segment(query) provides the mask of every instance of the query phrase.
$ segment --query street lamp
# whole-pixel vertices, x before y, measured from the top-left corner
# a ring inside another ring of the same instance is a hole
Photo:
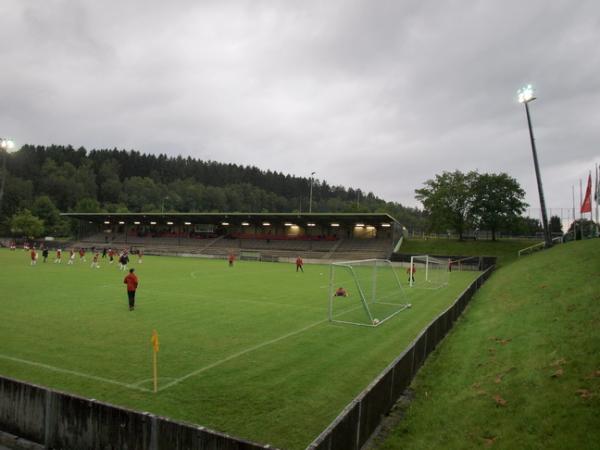
[[[0,147],[3,151],[3,164],[2,177],[2,181],[0,185],[0,213],[2,210],[2,202],[4,193],[5,183],[7,176],[6,162],[8,153],[14,152],[15,144],[11,139],[4,138],[0,138]]]
[[[309,207],[309,213],[313,212],[312,211],[312,200],[313,184],[314,176],[316,173],[317,172],[312,172],[311,175],[310,184],[310,188]]]
[[[525,105],[527,119],[533,156],[535,170],[541,209],[544,234],[545,246],[548,247],[552,247],[552,241],[548,225],[546,210],[542,184],[538,161],[534,137],[532,127],[528,103],[536,99],[534,95],[533,86],[530,84],[518,90],[518,101]]]

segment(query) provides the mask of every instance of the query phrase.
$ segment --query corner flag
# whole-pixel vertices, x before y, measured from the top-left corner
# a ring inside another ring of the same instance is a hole
[[[152,334],[151,341],[153,347],[153,351],[156,353],[159,352],[159,340],[158,335],[156,330],[153,330]]]
[[[157,354],[159,351],[159,340],[158,335],[156,330],[153,330],[152,334],[151,341],[153,348],[153,380],[154,392],[157,393],[157,384],[158,380],[157,373]]]

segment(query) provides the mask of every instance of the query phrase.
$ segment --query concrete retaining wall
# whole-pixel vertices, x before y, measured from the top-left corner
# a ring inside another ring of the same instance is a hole
[[[271,449],[272,447],[247,441],[201,427],[177,422],[148,413],[138,412],[104,403],[67,394],[0,376],[0,429],[51,449],[154,450],[248,450]]]
[[[443,339],[467,305],[474,294],[493,272],[494,265],[479,276],[455,301],[452,305],[433,320],[396,360],[391,363],[365,390],[347,406],[333,422],[308,446],[306,450],[359,450],[377,429],[384,415],[388,413],[403,392],[407,388],[427,357],[436,347],[439,342]]]

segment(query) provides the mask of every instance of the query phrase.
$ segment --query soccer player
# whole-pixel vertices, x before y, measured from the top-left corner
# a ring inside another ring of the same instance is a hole
[[[235,256],[233,252],[230,252],[229,256],[228,257],[228,261],[229,267],[233,267],[234,266]]]
[[[111,247],[110,249],[109,247],[108,251],[109,259],[109,264],[113,264],[114,260],[114,252]]]
[[[127,290],[129,306],[130,311],[134,310],[135,302],[135,296],[138,285],[138,277],[134,274],[134,270],[135,269],[131,268],[128,275],[125,277],[124,282],[127,286]]]
[[[340,287],[335,291],[334,296],[337,297],[348,297],[349,294],[348,293],[345,288],[341,287]]]
[[[138,263],[141,264],[142,262],[143,254],[143,250],[141,249],[139,250],[138,251]]]
[[[70,249],[70,252],[69,259],[67,264],[69,265],[73,265],[75,260],[75,251],[74,249]]]
[[[127,270],[127,266],[129,261],[129,259],[128,255],[126,251],[122,251],[124,252],[122,253],[119,260],[120,264],[120,269],[124,271]]]
[[[54,263],[62,264],[62,251],[59,247],[56,251],[56,257],[54,261]]]
[[[85,253],[85,249],[81,247],[80,246],[79,252],[80,262],[86,262]]]
[[[37,261],[37,254],[35,248],[32,247],[30,253],[31,261],[30,265],[32,266],[36,265]]]
[[[452,272],[452,261],[449,257],[448,262],[448,272]]]
[[[98,262],[99,258],[99,252],[96,252],[93,257],[93,259],[91,264],[91,268],[95,268],[99,269],[100,267]]]
[[[415,282],[414,275],[416,272],[416,268],[414,264],[411,264],[407,269],[406,273],[409,275],[408,281],[413,283]]]
[[[102,257],[103,259],[106,258],[107,254],[107,250],[106,247],[104,247],[102,253]]]
[[[42,252],[43,259],[43,263],[45,263],[47,262],[48,254],[49,256],[49,251],[47,247],[43,247]]]
[[[16,249],[16,244],[13,240],[10,245],[10,249],[11,251],[15,251]]]
[[[299,255],[296,260],[296,273],[299,270],[303,272],[303,261],[301,257]]]

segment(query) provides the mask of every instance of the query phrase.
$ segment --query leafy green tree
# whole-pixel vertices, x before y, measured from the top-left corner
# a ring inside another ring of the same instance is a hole
[[[45,234],[50,235],[56,234],[55,230],[57,226],[62,226],[61,221],[60,213],[48,195],[37,197],[32,206],[32,214],[41,219],[44,223]]]
[[[556,216],[552,216],[550,219],[549,226],[551,234],[552,233],[561,233],[562,235],[562,223],[560,217]]]
[[[528,205],[524,202],[525,192],[520,186],[517,180],[505,173],[495,174],[484,173],[474,177],[472,185],[473,192],[471,212],[474,220],[481,228],[491,231],[492,235],[492,240],[496,240],[496,234],[499,229],[510,227],[522,213]]]
[[[86,213],[95,213],[104,212],[100,205],[98,201],[94,198],[87,197],[79,200],[73,209],[77,212]]]
[[[30,238],[36,238],[42,236],[44,229],[44,222],[40,219],[32,214],[30,210],[25,209],[13,215],[10,221],[10,225],[11,233],[16,236],[24,236]]]
[[[425,187],[415,190],[417,199],[423,204],[426,213],[430,216],[432,230],[441,231],[451,229],[458,233],[460,241],[467,228],[473,223],[472,209],[474,194],[473,186],[477,178],[477,172],[463,173],[457,170],[453,172],[444,172],[425,182]]]

